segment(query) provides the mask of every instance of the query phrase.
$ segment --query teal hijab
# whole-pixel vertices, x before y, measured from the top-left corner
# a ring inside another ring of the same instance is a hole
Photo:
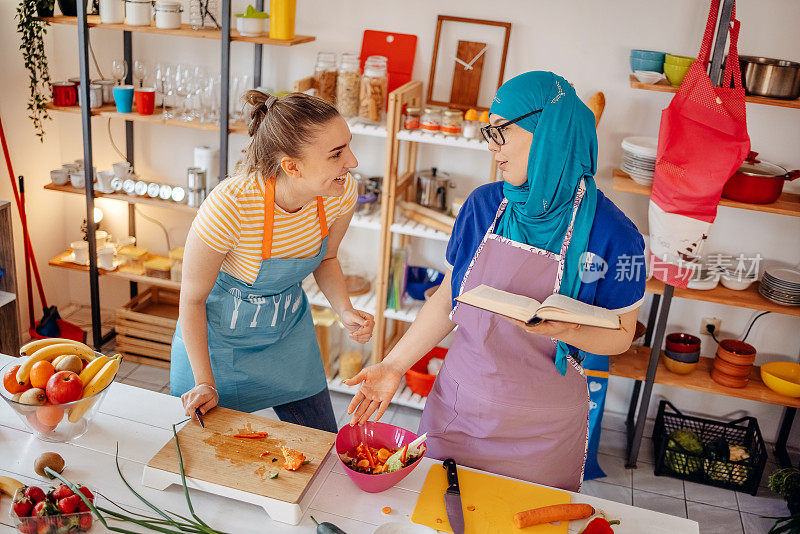
[[[577,299],[581,284],[582,262],[595,216],[597,193],[594,177],[597,159],[597,141],[594,115],[577,96],[573,88],[564,78],[547,71],[534,71],[517,76],[503,84],[498,91],[489,111],[510,121],[537,109],[543,111],[515,123],[533,134],[527,169],[527,182],[520,186],[514,186],[505,181],[503,189],[509,204],[497,224],[497,234],[507,238],[558,254],[571,221],[574,201],[582,180],[586,189],[575,218],[573,233],[566,255],[563,276],[559,293]],[[561,375],[565,375],[569,350],[565,343],[558,342],[555,364]]]

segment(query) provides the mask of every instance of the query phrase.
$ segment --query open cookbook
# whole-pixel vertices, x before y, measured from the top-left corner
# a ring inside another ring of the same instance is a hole
[[[614,329],[620,329],[620,322],[617,314],[607,309],[587,304],[561,294],[552,294],[541,302],[528,297],[499,290],[485,285],[481,285],[460,295],[456,300],[462,303],[525,322],[529,324],[536,324],[545,320],[556,321]]]

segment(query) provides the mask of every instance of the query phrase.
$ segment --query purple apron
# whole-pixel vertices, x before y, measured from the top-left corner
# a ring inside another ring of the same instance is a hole
[[[589,399],[586,376],[577,361],[570,357],[565,376],[560,375],[555,366],[556,342],[551,338],[529,333],[496,314],[457,302],[450,317],[458,326],[453,342],[426,403],[418,432],[428,432],[428,456],[440,459],[454,458],[457,463],[495,473],[572,491],[579,491],[583,476],[588,434]],[[528,296],[540,301],[559,290],[563,269],[563,260],[572,235],[571,222],[559,255],[496,235],[494,229],[508,202],[503,200],[492,225],[484,237],[464,277],[459,294],[483,284],[499,289]],[[583,193],[580,189],[573,207],[573,221]]]

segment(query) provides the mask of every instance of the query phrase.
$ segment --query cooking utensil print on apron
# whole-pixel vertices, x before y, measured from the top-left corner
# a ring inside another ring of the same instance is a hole
[[[284,311],[283,318],[284,322],[286,320],[286,316],[291,303],[292,298],[291,293],[289,296],[288,294],[284,304]]]
[[[231,330],[235,329],[239,308],[242,302],[242,294],[240,289],[236,288],[230,288],[229,293],[233,296],[234,300],[234,309],[232,315],[230,326]]]
[[[267,301],[266,297],[254,295],[250,295],[248,299],[249,302],[257,305],[257,307],[252,320],[249,327],[253,328],[257,326],[257,321],[261,306],[263,304]]]
[[[275,327],[277,323],[277,319],[280,308],[281,294],[276,294],[272,298],[274,304],[275,310],[271,324],[272,327]]]
[[[302,301],[301,298],[297,298],[297,300],[296,298],[293,307],[292,305],[291,313],[294,314],[295,314],[299,307]]]

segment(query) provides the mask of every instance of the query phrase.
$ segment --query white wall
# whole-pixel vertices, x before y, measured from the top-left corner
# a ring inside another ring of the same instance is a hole
[[[600,155],[597,179],[599,186],[647,233],[646,198],[611,190],[611,170],[618,165],[620,140],[629,135],[657,135],[659,111],[669,103],[669,94],[632,90],[628,84],[628,53],[631,48],[655,49],[696,56],[707,13],[707,1],[642,2],[637,0],[550,2],[535,0],[428,2],[420,0],[389,2],[298,0],[297,32],[317,36],[313,43],[291,48],[264,47],[264,84],[279,89],[289,88],[293,80],[311,74],[317,51],[359,51],[363,28],[413,33],[419,36],[414,79],[427,80],[437,13],[513,22],[506,77],[534,69],[549,69],[566,76],[584,99],[602,89],[608,106],[599,128]],[[66,248],[68,242],[76,238],[83,213],[83,200],[43,191],[49,168],[82,156],[79,117],[59,115],[47,126],[48,136],[44,146],[35,140],[24,110],[26,79],[13,30],[13,3],[0,4],[3,49],[0,105],[17,172],[28,176],[33,237],[47,283],[49,298],[59,304],[88,301],[86,276],[48,269],[45,260]],[[800,263],[800,219],[721,208],[710,238],[708,251],[754,252],[793,264]],[[741,24],[740,53],[800,60],[800,35],[796,30],[800,4],[776,0],[738,3]],[[145,177],[176,184],[182,183],[195,144],[217,144],[217,134],[178,128],[136,124],[136,170]],[[800,111],[748,104],[749,128],[753,146],[762,156],[791,168],[800,167]],[[215,69],[219,63],[218,42],[134,34],[134,56],[149,61],[191,62]],[[743,412],[758,416],[766,437],[773,437],[782,411],[777,407],[678,389],[656,389],[657,396],[663,394],[685,409],[720,416]],[[760,319],[748,340],[760,350],[758,363],[779,359],[798,360],[798,319],[774,314]],[[473,152],[423,146],[420,166],[436,166],[457,176],[459,194],[463,196],[485,179],[489,156]],[[722,317],[724,335],[739,337],[753,315],[752,311],[690,301],[675,300],[670,317],[669,330],[697,331],[702,316]],[[58,25],[49,31],[47,48],[54,80],[77,75],[76,28]],[[383,145],[379,139],[355,138],[354,149],[364,173],[377,176],[383,172]],[[106,76],[112,59],[122,56],[122,38],[118,32],[91,30],[92,42]],[[345,251],[374,271],[375,232],[358,229],[348,235]],[[142,210],[165,222],[174,243],[184,240],[191,218],[176,212],[146,207]],[[106,119],[93,119],[95,156],[100,170],[117,159],[108,142]],[[127,229],[126,205],[107,201],[97,202],[107,215],[103,227],[118,236]],[[142,245],[157,252],[168,250],[161,231],[141,218],[137,224]],[[127,285],[119,280],[102,280],[103,307],[113,308],[126,301]],[[625,411],[632,382],[613,378],[608,403],[609,410]],[[242,43],[232,43],[232,73],[248,73],[252,67],[252,47]],[[444,245],[431,243],[414,253],[418,261],[440,266]],[[124,142],[123,122],[111,121],[111,130],[119,146]],[[232,161],[246,138],[232,135]],[[0,197],[9,199],[8,182],[0,178]],[[703,355],[713,355],[714,345],[706,338]],[[247,3],[235,0],[232,7],[236,13]]]

